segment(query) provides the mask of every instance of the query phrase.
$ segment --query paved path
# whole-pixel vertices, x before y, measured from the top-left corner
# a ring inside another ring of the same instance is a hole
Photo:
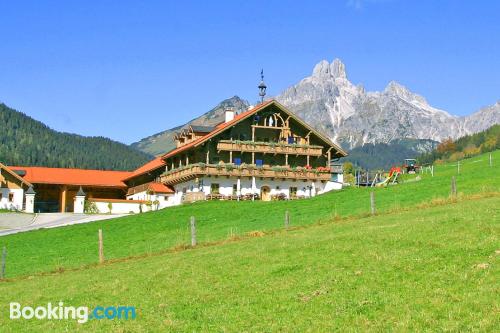
[[[35,216],[34,214],[14,213],[0,213],[0,226],[2,229],[4,228],[8,229],[13,228],[17,228],[25,226],[32,224]]]
[[[1,213],[0,218],[0,236],[12,234],[45,228],[52,228],[76,224],[86,223],[111,219],[124,216],[128,214],[106,215],[91,215],[67,213],[45,213],[33,215],[32,214],[14,213]]]

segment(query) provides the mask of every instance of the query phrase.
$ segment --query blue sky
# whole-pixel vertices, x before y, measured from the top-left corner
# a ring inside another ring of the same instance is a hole
[[[46,123],[54,129],[86,135],[102,135],[127,143],[185,122],[207,111],[223,99],[236,95],[255,103],[260,69],[264,67],[269,94],[275,95],[310,74],[314,65],[322,59],[331,60],[338,57],[346,64],[348,78],[355,84],[361,83],[369,90],[381,90],[393,79],[427,98],[431,105],[457,115],[466,115],[500,99],[500,1],[403,1],[391,0],[297,1],[62,1],[0,1],[0,101]]]

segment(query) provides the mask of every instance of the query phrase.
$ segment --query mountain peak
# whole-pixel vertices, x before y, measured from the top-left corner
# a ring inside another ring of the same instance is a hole
[[[340,59],[337,58],[332,61],[332,63],[328,63],[328,61],[324,60],[320,61],[313,69],[313,76],[318,77],[327,77],[338,78],[342,78],[347,79],[345,68],[345,66]]]
[[[395,81],[390,81],[386,87],[384,91],[384,92],[399,95],[407,95],[412,93],[406,88],[406,87]]]
[[[414,100],[419,102],[423,104],[427,104],[427,102],[424,97],[421,96],[412,92],[407,88],[399,83],[395,81],[390,81],[388,85],[386,87],[384,91],[386,94],[399,97],[407,100],[410,101]]]

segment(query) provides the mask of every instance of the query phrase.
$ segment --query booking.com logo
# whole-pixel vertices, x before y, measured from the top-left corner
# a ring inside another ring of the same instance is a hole
[[[136,310],[134,306],[97,306],[90,310],[89,307],[83,306],[78,307],[70,306],[65,306],[62,301],[55,305],[49,302],[46,306],[39,306],[35,307],[27,306],[23,306],[19,303],[15,302],[10,302],[10,319],[27,319],[50,320],[66,320],[70,319],[77,320],[78,323],[85,323],[89,320],[100,320],[105,319],[109,320],[120,319],[136,319]]]

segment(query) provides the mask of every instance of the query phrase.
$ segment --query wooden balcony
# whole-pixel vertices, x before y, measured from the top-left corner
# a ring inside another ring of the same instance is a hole
[[[281,154],[298,155],[321,156],[323,147],[322,146],[306,145],[261,142],[243,141],[220,140],[217,145],[217,150],[222,151],[229,151],[252,152],[268,154]]]
[[[221,177],[248,177],[269,178],[314,181],[329,181],[331,177],[330,171],[325,168],[319,170],[315,169],[310,169],[300,168],[294,169],[287,167],[272,167],[268,166],[258,167],[254,165],[248,165],[236,166],[231,164],[221,165],[205,165],[200,163],[186,166],[181,168],[172,170],[166,173],[161,176],[161,182],[169,185],[173,185],[188,181],[198,177],[208,176]]]

